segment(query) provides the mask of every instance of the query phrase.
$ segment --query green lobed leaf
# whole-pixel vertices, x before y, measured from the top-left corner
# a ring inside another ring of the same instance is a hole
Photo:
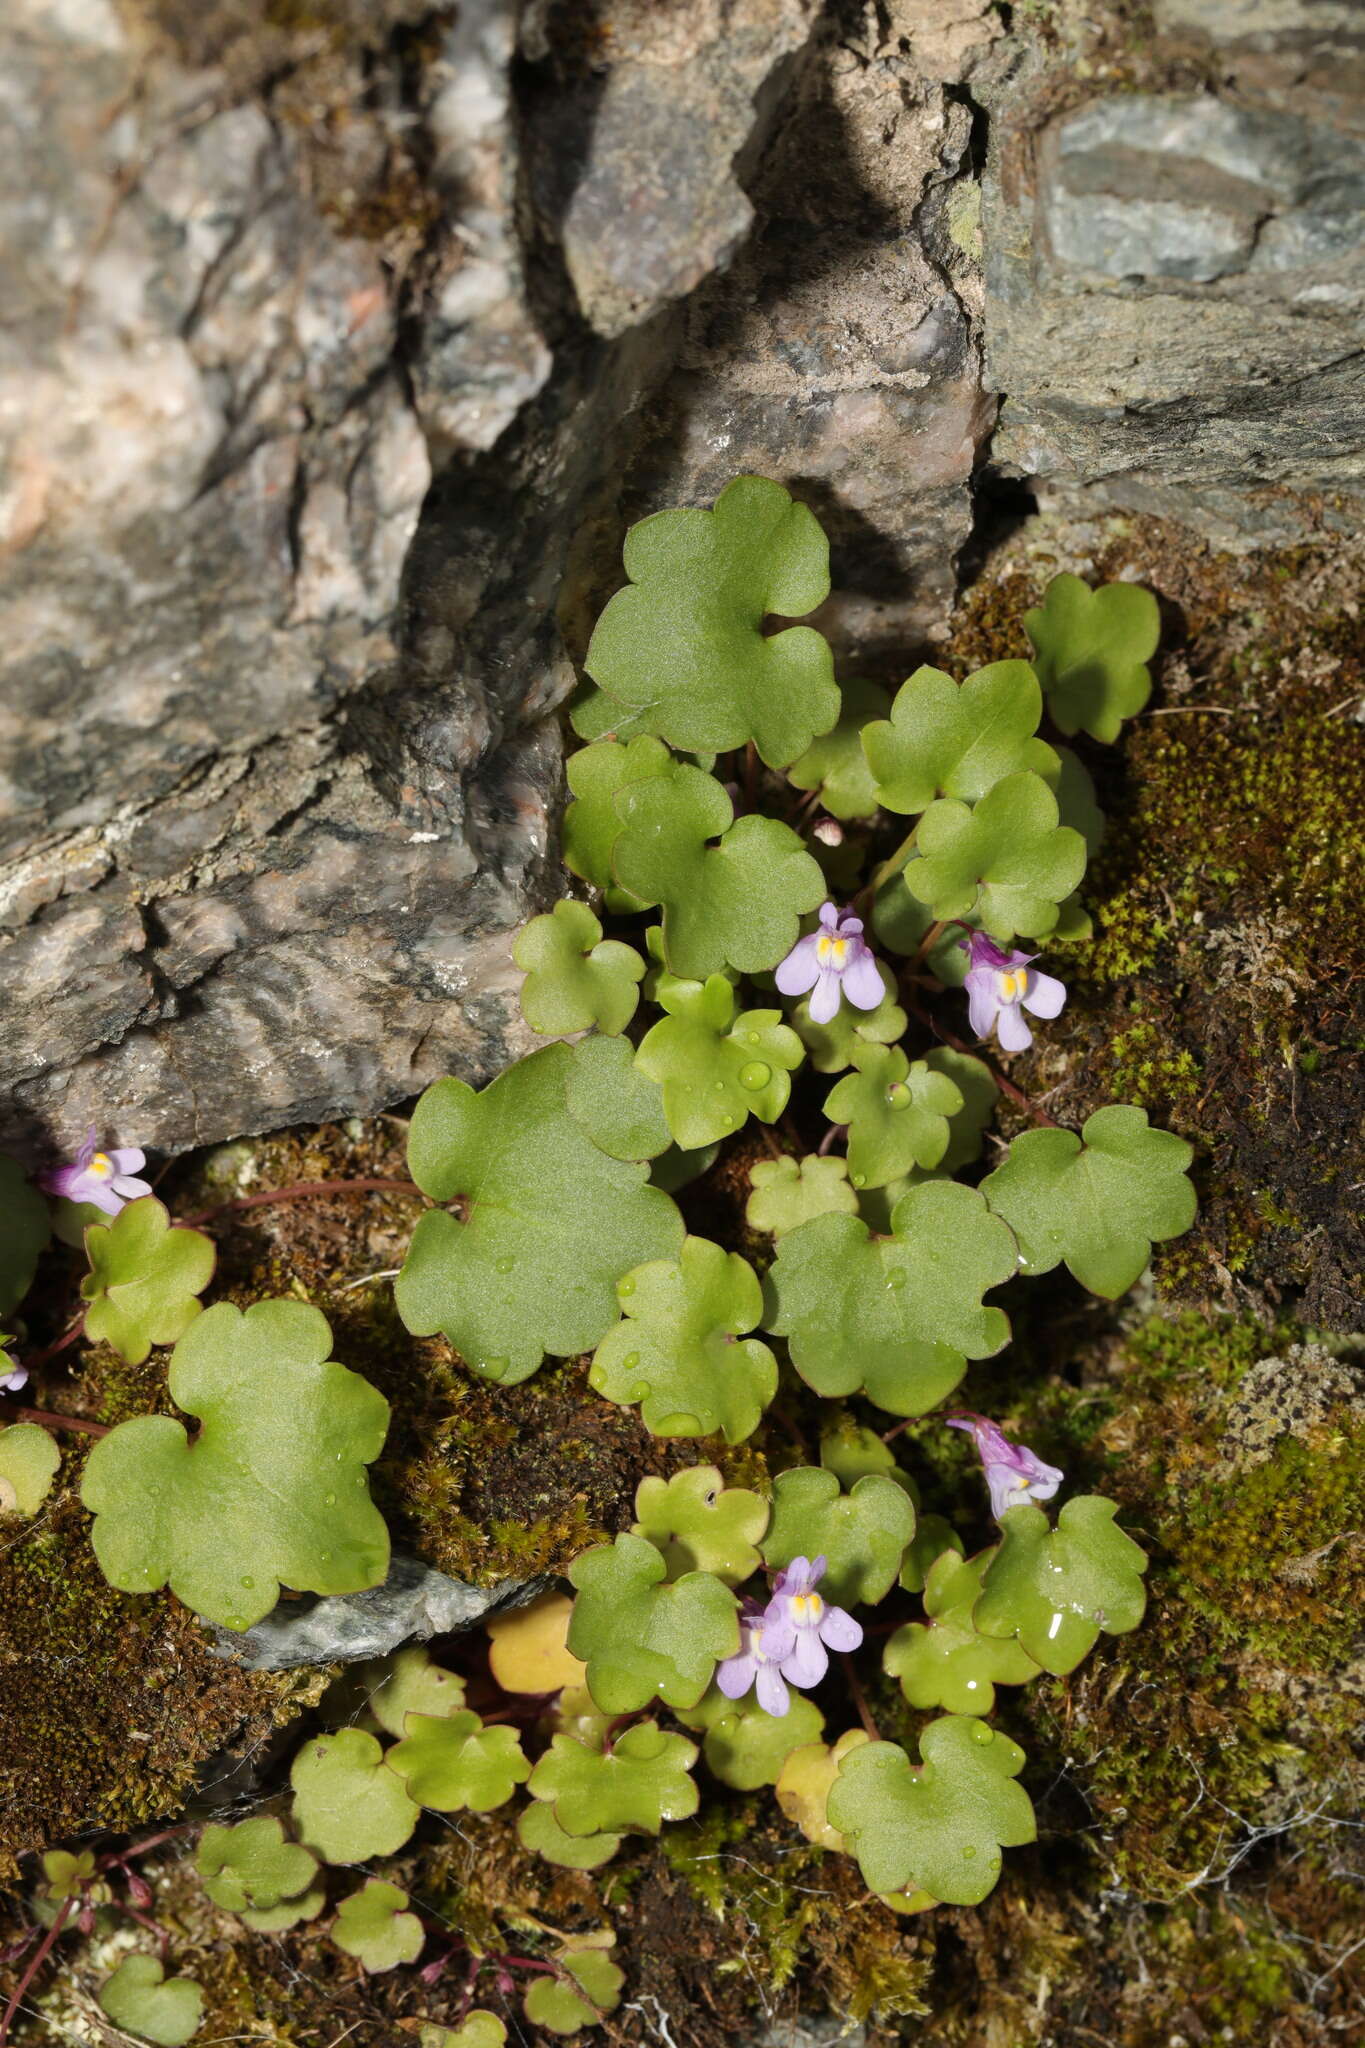
[[[422,1096],[410,1121],[409,1162],[415,1180],[438,1203],[460,1202],[464,1220],[437,1208],[421,1216],[394,1291],[407,1328],[420,1336],[441,1330],[471,1369],[505,1385],[531,1376],[546,1353],[567,1357],[593,1348],[616,1318],[615,1282],[643,1261],[677,1254],[684,1234],[680,1216],[668,1196],[646,1185],[644,1166],[610,1159],[571,1118],[565,1099],[576,1056],[566,1045],[550,1045],[514,1064],[480,1092],[453,1078],[437,1082]]]
[[[1006,944],[1017,934],[1042,937],[1056,926],[1060,903],[1078,886],[1086,866],[1085,844],[1078,831],[1058,825],[1058,802],[1039,775],[1023,770],[996,783],[972,809],[957,800],[939,799],[924,813],[919,829],[916,858],[903,870],[907,889],[941,919],[976,917],[991,936]]]
[[[47,1497],[60,1464],[61,1455],[57,1442],[47,1430],[34,1423],[20,1423],[0,1429],[0,1514],[14,1513],[32,1518]]]
[[[570,1835],[560,1826],[550,1806],[534,1801],[520,1812],[517,1822],[518,1838],[526,1849],[559,1867],[581,1870],[597,1869],[610,1860],[619,1849],[624,1836],[610,1831],[580,1836]]]
[[[450,1715],[406,1714],[403,1739],[386,1754],[386,1767],[404,1781],[409,1798],[423,1806],[447,1813],[466,1809],[484,1814],[505,1804],[518,1784],[525,1783],[532,1770],[522,1751],[517,1730],[506,1726],[485,1727],[477,1714],[464,1708]]]
[[[359,1889],[341,1901],[330,1934],[337,1946],[361,1962],[366,1971],[374,1975],[415,1961],[421,1952],[425,1938],[418,1915],[406,1910],[409,1895],[397,1885],[371,1877]]]
[[[671,1195],[706,1174],[720,1152],[718,1143],[691,1150],[685,1150],[670,1142],[668,1149],[653,1161],[650,1171],[651,1182]]]
[[[157,1414],[122,1423],[94,1446],[85,1465],[80,1498],[96,1518],[90,1537],[105,1578],[122,1592],[147,1593],[166,1585],[194,1611],[228,1628],[243,1630],[272,1610],[282,1585],[323,1594],[352,1593],[382,1582],[389,1566],[388,1531],[369,1495],[365,1466],[378,1456],[388,1428],[389,1405],[367,1381],[329,1358],[331,1332],[321,1312],[297,1300],[257,1301],[245,1313],[223,1302],[199,1315],[172,1355],[168,1383],[172,1400],[203,1424],[192,1442],[179,1420]]]
[[[868,723],[861,738],[879,803],[890,811],[909,815],[923,811],[940,795],[975,804],[1002,778],[1024,769],[1043,774],[1056,769],[1056,753],[1035,736],[1044,705],[1038,679],[1029,663],[1017,659],[990,663],[958,685],[947,673],[926,665],[916,670],[898,691],[889,719]]]
[[[322,1914],[327,1902],[325,1887],[316,1886],[292,1899],[283,1900],[273,1907],[258,1909],[243,1909],[238,1916],[244,1925],[255,1932],[270,1933],[283,1932],[316,1919]]]
[[[328,1864],[346,1864],[395,1853],[410,1838],[421,1811],[409,1796],[402,1781],[388,1766],[380,1742],[366,1731],[350,1728],[312,1738],[298,1751],[291,1768],[293,1822],[302,1842]]]
[[[575,2033],[584,2026],[598,2023],[617,2006],[625,1975],[599,1946],[565,1945],[556,1956],[566,1974],[562,1979],[540,1974],[533,1978],[524,1996],[523,2007],[529,2021],[559,2034]]]
[[[84,1241],[92,1270],[81,1282],[81,1293],[86,1302],[85,1332],[93,1341],[110,1343],[127,1364],[142,1364],[154,1345],[171,1344],[183,1336],[202,1309],[197,1297],[209,1284],[217,1258],[213,1241],[200,1231],[172,1225],[166,1207],[152,1195],[127,1203],[112,1221],[88,1227]]]
[[[930,1567],[924,1587],[924,1605],[930,1624],[911,1623],[898,1630],[884,1646],[883,1670],[899,1679],[907,1702],[917,1709],[942,1708],[955,1715],[985,1715],[994,1710],[996,1684],[1022,1685],[1039,1675],[1040,1667],[1018,1642],[980,1634],[973,1625],[972,1611],[980,1596],[984,1575],[995,1553],[992,1549],[969,1561],[950,1549]]]
[[[628,745],[638,737],[652,733],[651,706],[628,707],[589,682],[577,692],[572,701],[569,713],[570,726],[577,737],[588,744],[614,740]]]
[[[873,901],[872,924],[876,938],[887,950],[912,957],[919,955],[922,943],[936,919],[934,913],[909,891],[906,876],[915,863],[913,856],[902,869],[892,876],[877,891]],[[974,919],[953,921],[922,957],[922,966],[947,988],[962,987],[969,964],[964,942],[968,933],[963,927],[975,928]]]
[[[879,802],[873,775],[864,752],[863,734],[870,721],[885,717],[890,707],[890,695],[879,683],[851,679],[840,684],[841,706],[838,721],[831,730],[819,737],[786,770],[788,782],[805,791],[819,791],[820,804],[829,815],[841,820],[874,816]]]
[[[718,1467],[704,1464],[677,1472],[667,1479],[649,1475],[639,1483],[635,1498],[636,1521],[631,1533],[652,1543],[664,1559],[670,1581],[693,1571],[707,1572],[734,1587],[750,1577],[760,1564],[758,1545],[769,1523],[769,1503],[756,1493],[740,1488],[726,1488]]]
[[[810,995],[800,999],[789,1014],[791,1023],[805,1047],[815,1072],[834,1073],[851,1066],[855,1052],[867,1044],[888,1044],[900,1040],[909,1022],[905,1010],[895,1001],[896,981],[890,970],[879,961],[878,968],[886,993],[881,1003],[872,1011],[861,1011],[842,1001],[833,1019],[826,1023],[816,1023],[810,1016]]]
[[[1092,1648],[1101,1631],[1118,1635],[1136,1629],[1145,1611],[1145,1552],[1115,1524],[1116,1504],[1099,1496],[1080,1496],[1064,1504],[1054,1531],[1040,1507],[1029,1504],[1007,1510],[1001,1521],[1002,1541],[991,1559],[973,1616],[974,1627],[984,1636],[1017,1637],[1025,1652],[1045,1669],[1059,1676],[1071,1671]]]
[[[964,1109],[964,1099],[955,1082],[922,1059],[911,1064],[898,1046],[868,1045],[852,1053],[855,1072],[842,1077],[825,1100],[824,1111],[832,1123],[848,1126],[848,1173],[854,1188],[883,1185],[918,1166],[929,1170],[939,1164],[949,1144],[949,1118]]]
[[[568,1835],[580,1837],[637,1830],[657,1834],[664,1822],[687,1818],[697,1811],[699,1795],[691,1773],[698,1754],[696,1745],[645,1720],[628,1728],[606,1749],[595,1748],[569,1735],[556,1735],[531,1774],[528,1790],[534,1798],[552,1805],[556,1822]]]
[[[152,1956],[137,1953],[125,1956],[98,1992],[98,2005],[115,2026],[141,2040],[155,2044],[155,2048],[180,2048],[199,2030],[203,2015],[204,1994],[198,1983],[184,1976],[166,1979],[162,1963]]]
[[[566,778],[575,800],[565,808],[561,836],[562,857],[569,870],[591,884],[610,893],[615,889],[610,854],[624,822],[614,800],[618,792],[630,784],[666,772],[671,762],[669,750],[653,737],[638,737],[625,744],[606,740],[571,753],[566,765]]]
[[[785,1761],[776,1784],[776,1799],[783,1813],[817,1846],[838,1852],[847,1851],[843,1837],[827,1823],[826,1804],[843,1759],[852,1749],[864,1746],[871,1739],[861,1728],[848,1730],[831,1746],[819,1741],[796,1748]]]
[[[660,1000],[667,1013],[644,1037],[635,1057],[641,1071],[662,1086],[665,1118],[677,1144],[689,1150],[715,1143],[742,1126],[751,1114],[767,1124],[779,1118],[790,1096],[790,1073],[802,1064],[803,1052],[797,1035],[781,1022],[780,1010],[754,1010],[735,1015],[735,990],[724,976],[713,975],[704,983],[676,980],[660,991]]]
[[[587,1685],[599,1709],[610,1714],[632,1713],[658,1697],[671,1707],[692,1707],[706,1690],[718,1661],[739,1651],[737,1604],[731,1590],[706,1572],[692,1572],[665,1584],[666,1562],[652,1544],[632,1534],[619,1534],[612,1545],[595,1547],[576,1559],[567,1573],[578,1594],[568,1636],[568,1649],[587,1665]]]
[[[843,1758],[827,1803],[827,1822],[845,1836],[870,1889],[880,1893],[904,1892],[920,1886],[939,1902],[974,1906],[986,1897],[999,1875],[1002,1848],[1034,1841],[1037,1829],[1029,1797],[1014,1781],[1025,1761],[1016,1743],[979,1720],[947,1716],[929,1724],[919,1740],[923,1764],[917,1771],[902,1748],[882,1741],[852,1748]]]
[[[1182,1234],[1194,1221],[1198,1203],[1187,1174],[1193,1147],[1169,1132],[1150,1129],[1145,1110],[1131,1106],[1108,1106],[1092,1113],[1079,1135],[1059,1128],[1025,1132],[1011,1143],[1006,1161],[982,1182],[982,1194],[1018,1238],[1021,1269],[1030,1274],[1047,1273],[1063,1260],[1079,1283],[1103,1298],[1118,1299],[1146,1269],[1154,1242]]]
[[[703,1751],[707,1768],[720,1782],[743,1792],[776,1783],[792,1750],[817,1740],[824,1729],[824,1716],[811,1699],[792,1691],[786,1715],[771,1716],[751,1698],[732,1702],[715,1688],[701,1704],[707,1711]]]
[[[1061,823],[1079,832],[1085,841],[1088,858],[1093,858],[1102,843],[1106,822],[1098,804],[1094,783],[1088,770],[1072,749],[1060,747],[1055,750],[1056,766],[1039,770],[1056,797]]]
[[[209,1896],[224,1910],[239,1913],[244,1909],[265,1910],[297,1897],[311,1886],[318,1872],[317,1860],[306,1848],[287,1840],[281,1821],[273,1816],[256,1816],[235,1825],[208,1824],[202,1831],[194,1863]]]
[[[635,1063],[635,1047],[622,1036],[593,1036],[573,1047],[573,1063],[566,1087],[566,1105],[570,1116],[598,1148],[614,1159],[633,1161],[660,1159],[672,1145],[660,1088]]]
[[[38,1896],[57,1904],[85,1893],[89,1897],[96,1874],[96,1859],[92,1849],[75,1853],[59,1850],[43,1852],[41,1860],[45,1881]]]
[[[523,1016],[535,1031],[545,1036],[559,1036],[596,1027],[609,1034],[621,1033],[635,1013],[646,962],[632,946],[602,939],[602,925],[587,904],[562,898],[549,914],[536,917],[523,927],[513,945],[513,959],[526,973],[519,997]]]
[[[965,1556],[965,1545],[956,1531],[942,1515],[934,1513],[919,1513],[915,1535],[905,1554],[902,1565],[900,1583],[903,1589],[912,1592],[921,1592],[925,1586],[930,1570],[937,1561],[946,1555]]]
[[[795,832],[779,821],[751,813],[735,821],[730,799],[719,781],[688,764],[676,761],[662,774],[627,786],[616,799],[624,821],[612,853],[616,882],[646,905],[662,905],[663,944],[668,969],[674,974],[699,980],[730,966],[745,974],[774,967],[797,941],[800,917],[825,898],[824,875]]]
[[[506,2027],[500,2018],[485,2009],[477,2009],[470,2012],[458,2027],[452,2028],[429,2022],[422,2025],[418,2039],[418,2048],[503,2048],[507,2040]]]
[[[913,1479],[897,1464],[893,1450],[875,1430],[852,1423],[847,1410],[841,1410],[823,1427],[820,1442],[820,1462],[822,1467],[834,1473],[843,1491],[849,1491],[858,1480],[868,1475],[890,1477],[905,1491],[916,1509],[919,1503],[918,1489]]]
[[[677,1259],[652,1262],[633,1269],[617,1285],[624,1318],[598,1345],[588,1375],[590,1385],[608,1400],[622,1405],[639,1402],[644,1425],[656,1436],[699,1436],[721,1431],[730,1444],[750,1437],[777,1390],[777,1363],[768,1345],[745,1334],[761,1321],[763,1305],[760,1281],[746,1260],[705,1239],[688,1236]]]
[[[465,1679],[435,1664],[424,1645],[409,1645],[394,1653],[349,1668],[325,1696],[328,1708],[335,1704],[343,1721],[352,1721],[360,1712],[367,1712],[382,1730],[396,1737],[402,1735],[408,1713],[451,1716],[464,1707]]]
[[[587,673],[619,703],[647,711],[648,728],[680,750],[726,751],[752,740],[768,766],[786,766],[836,723],[841,707],[828,643],[813,629],[798,626],[765,636],[762,629],[767,616],[798,617],[822,603],[829,590],[828,544],[813,514],[770,480],[743,475],[726,487],[712,508],[662,511],[633,525],[625,538],[624,561],[630,584],[611,599],[596,625],[584,663]]]
[[[23,1300],[32,1284],[39,1256],[47,1244],[51,1233],[48,1204],[39,1192],[31,1186],[19,1161],[0,1153],[0,1315],[6,1315]]]
[[[1050,581],[1041,607],[1026,612],[1023,624],[1035,651],[1035,665],[1054,723],[1067,736],[1083,730],[1104,743],[1117,740],[1122,720],[1141,711],[1151,692],[1151,676],[1146,664],[1156,651],[1160,630],[1159,608],[1152,593],[1132,583],[1116,583],[1093,590],[1077,576],[1063,573]]]
[[[822,1598],[838,1606],[875,1604],[887,1594],[899,1574],[903,1554],[915,1531],[915,1508],[906,1491],[889,1476],[871,1473],[859,1479],[845,1495],[833,1470],[805,1466],[780,1473],[775,1480],[771,1523],[762,1547],[765,1563],[771,1568],[786,1567],[796,1556],[826,1556],[828,1568],[818,1587]]]
[[[827,1399],[863,1391],[877,1405],[901,1415],[921,1414],[941,1401],[960,1382],[967,1360],[992,1356],[1007,1344],[1010,1326],[1002,1310],[981,1305],[982,1293],[1014,1276],[1018,1260],[1014,1238],[977,1192],[950,1182],[930,1181],[908,1190],[894,1208],[892,1237],[875,1240],[862,1220],[840,1214],[817,1218],[782,1237],[767,1281],[767,1329],[788,1339],[793,1363],[806,1383]]]
[[[753,1190],[745,1207],[746,1220],[753,1229],[767,1231],[778,1237],[819,1215],[857,1212],[857,1197],[848,1182],[847,1163],[843,1158],[809,1155],[799,1161],[786,1153],[780,1159],[756,1162],[749,1171]]]

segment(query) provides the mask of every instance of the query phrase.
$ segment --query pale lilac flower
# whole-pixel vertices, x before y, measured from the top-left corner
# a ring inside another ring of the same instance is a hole
[[[27,1384],[29,1377],[28,1369],[9,1357],[7,1347],[13,1340],[11,1335],[0,1332],[0,1392],[18,1393]]]
[[[827,1570],[827,1559],[822,1555],[811,1560],[798,1556],[776,1576],[767,1613],[770,1627],[774,1619],[790,1628],[794,1637],[793,1648],[781,1661],[781,1676],[801,1688],[810,1688],[822,1680],[828,1667],[827,1647],[841,1653],[856,1649],[863,1641],[863,1627],[842,1609],[827,1604],[815,1589]]]
[[[723,1695],[738,1701],[756,1686],[758,1703],[768,1714],[779,1718],[787,1713],[791,1701],[780,1670],[783,1660],[791,1655],[796,1644],[793,1626],[779,1618],[771,1618],[771,1609],[762,1609],[755,1600],[745,1600],[740,1615],[741,1646],[738,1653],[721,1661],[715,1678]]]
[[[39,1176],[39,1184],[48,1194],[77,1202],[90,1202],[109,1215],[117,1215],[125,1203],[153,1192],[150,1183],[133,1176],[145,1163],[145,1154],[137,1148],[119,1148],[106,1153],[97,1150],[96,1126],[90,1125],[84,1142],[72,1163],[49,1171]]]
[[[995,1030],[1001,1047],[1012,1052],[1026,1050],[1034,1037],[1022,1012],[1027,1009],[1036,1016],[1050,1020],[1060,1014],[1066,1000],[1066,986],[1058,979],[1035,970],[1031,964],[1037,955],[1000,949],[985,933],[973,931],[969,940],[960,942],[969,955],[970,963],[964,984],[969,996],[969,1017],[972,1028],[983,1041]]]
[[[820,929],[799,940],[775,971],[776,987],[785,995],[800,996],[810,991],[810,1017],[817,1024],[830,1023],[838,1011],[842,994],[857,1009],[870,1011],[878,1007],[885,997],[885,988],[874,956],[862,937],[863,921],[827,902],[820,909]]]
[[[1063,1471],[1046,1463],[1026,1446],[1010,1443],[997,1424],[978,1414],[965,1413],[945,1419],[948,1425],[971,1435],[981,1458],[990,1495],[992,1513],[998,1521],[1009,1508],[1034,1500],[1051,1500],[1065,1477]]]

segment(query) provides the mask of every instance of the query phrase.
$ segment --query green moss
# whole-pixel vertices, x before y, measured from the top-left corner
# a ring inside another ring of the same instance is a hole
[[[235,1742],[259,1741],[273,1724],[290,1719],[321,1689],[316,1675],[246,1673],[218,1659],[186,1610],[162,1596],[129,1597],[107,1586],[88,1543],[89,1522],[72,1489],[82,1452],[68,1450],[63,1475],[68,1484],[39,1521],[9,1542],[0,1565],[0,1723],[6,1731],[0,1762],[0,1807],[4,1820],[0,1874],[13,1874],[15,1856],[96,1826],[117,1832],[176,1814],[183,1806],[205,1761]]]
[[[663,1858],[728,1935],[734,1951],[717,1962],[719,1975],[745,1974],[762,1985],[766,1996],[780,1994],[801,1971],[822,1981],[834,2010],[858,2020],[928,2013],[922,1996],[933,1965],[920,1951],[918,1934],[878,1902],[867,1899],[850,1861],[779,1833],[768,1801],[732,1800],[705,1808],[694,1827],[666,1832],[661,1843]]]

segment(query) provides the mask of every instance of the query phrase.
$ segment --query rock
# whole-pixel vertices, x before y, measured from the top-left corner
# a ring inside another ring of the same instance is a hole
[[[953,558],[971,528],[971,475],[993,415],[980,390],[969,110],[917,69],[916,10],[891,6],[851,39],[843,10],[811,0],[731,0],[675,9],[604,0],[589,31],[573,8],[473,0],[447,21],[413,0],[345,1],[326,40],[225,0],[123,19],[102,0],[18,0],[0,234],[16,251],[0,365],[0,426],[11,482],[3,501],[5,821],[0,830],[0,1139],[33,1157],[67,1149],[92,1120],[109,1139],[166,1150],[400,1101],[448,1070],[479,1082],[527,1047],[509,946],[514,928],[553,895],[561,703],[596,608],[617,582],[625,521],[667,503],[704,502],[744,467],[792,484],[830,525],[845,591],[825,620],[841,656],[898,670],[953,596]],[[983,36],[980,10],[946,1],[923,18],[964,67]]]
[[[1083,99],[1053,113],[1061,81],[1038,53],[1014,54],[985,90],[994,116],[984,213],[988,284],[985,326],[989,382],[1004,395],[995,458],[1058,489],[1082,488],[1106,504],[1178,518],[1230,546],[1294,539],[1321,525],[1350,526],[1365,498],[1365,365],[1358,346],[1365,280],[1365,142],[1339,108],[1277,91],[1264,103],[1207,92],[1135,92]]]
[[[912,650],[943,623],[955,589],[954,561],[972,526],[970,479],[993,422],[993,408],[982,392],[973,314],[979,302],[980,268],[972,246],[955,237],[948,201],[968,184],[969,110],[917,70],[906,50],[912,10],[898,8],[864,48],[853,48],[832,14],[822,24],[751,186],[759,223],[725,276],[702,287],[688,303],[679,366],[646,413],[646,432],[621,503],[631,518],[664,503],[708,503],[731,475],[751,469],[778,476],[812,505],[831,535],[835,595],[819,620],[843,660],[902,676]]]
[[[1333,1418],[1349,1412],[1365,1418],[1365,1377],[1347,1361],[1337,1359],[1319,1343],[1292,1345],[1284,1357],[1268,1357],[1249,1368],[1226,1412],[1222,1449],[1225,1469],[1243,1471],[1267,1463],[1284,1435],[1306,1440],[1326,1429]]]
[[[836,2017],[799,2018],[776,2022],[755,2041],[754,2048],[863,2048],[866,2041],[866,2029],[861,2023]]]
[[[411,1557],[395,1554],[384,1584],[352,1595],[281,1602],[272,1614],[246,1631],[237,1632],[206,1624],[221,1657],[250,1671],[281,1671],[306,1666],[356,1662],[386,1655],[404,1644],[467,1630],[496,1609],[519,1603],[541,1589],[541,1583],[512,1580],[487,1589],[457,1581]]]
[[[613,337],[691,291],[712,273],[724,269],[754,220],[754,208],[736,176],[736,159],[761,145],[791,57],[808,38],[820,0],[761,0],[737,9],[726,0],[698,0],[673,14],[642,5],[614,10],[611,67],[563,76],[538,136],[540,210],[557,228],[567,271],[583,315],[599,334]]]

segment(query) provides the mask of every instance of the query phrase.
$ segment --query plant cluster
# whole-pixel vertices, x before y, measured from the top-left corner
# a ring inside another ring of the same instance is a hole
[[[890,1442],[1011,1340],[998,1289],[1063,1266],[1092,1293],[1117,1298],[1195,1215],[1187,1144],[1118,1104],[1064,1130],[958,1027],[1012,1055],[1065,1006],[1065,982],[1035,960],[1090,931],[1079,890],[1103,825],[1087,770],[1063,737],[1112,742],[1149,692],[1157,608],[1146,591],[1059,576],[1024,622],[1034,657],[997,662],[962,681],[922,666],[896,691],[836,675],[828,642],[802,618],[829,595],[828,545],[813,515],[774,482],[742,476],[708,509],[656,513],[626,537],[627,578],[593,632],[574,727],[563,857],[583,889],[529,922],[515,944],[526,1023],[549,1041],[479,1089],[450,1078],[427,1089],[410,1119],[411,1194],[426,1198],[394,1288],[408,1330],[444,1337],[468,1372],[510,1387],[553,1358],[584,1357],[589,1384],[660,1438],[752,1439],[788,1385],[822,1406],[819,1462],[778,1471],[769,1494],[730,1484],[709,1460],[640,1485],[632,1526],[571,1565],[573,1596],[542,1605],[493,1647],[493,1717],[466,1704],[465,1682],[413,1650],[362,1678],[347,1718],[307,1742],[294,1761],[290,1812],[203,1830],[197,1865],[211,1899],[261,1931],[310,1922],[329,1908],[323,1868],[396,1855],[426,1810],[486,1812],[521,1796],[521,1843],[550,1862],[585,1871],[698,1808],[697,1765],[738,1791],[767,1786],[812,1843],[856,1857],[868,1887],[903,1912],[984,1899],[1008,1847],[1034,1838],[1020,1749],[988,1721],[998,1688],[1072,1670],[1105,1632],[1131,1631],[1143,1615],[1143,1554],[1094,1495],[1045,1511],[1065,1477],[982,1415],[949,1415],[980,1450],[998,1534],[977,1551],[920,1501]],[[109,1583],[132,1594],[168,1587],[206,1619],[240,1632],[270,1612],[282,1588],[338,1595],[384,1579],[389,1539],[367,1479],[387,1435],[387,1402],[335,1359],[325,1317],[296,1298],[203,1307],[215,1257],[201,1217],[176,1223],[139,1175],[141,1153],[97,1150],[94,1131],[75,1162],[44,1176],[45,1197],[0,1160],[0,1316],[20,1308],[51,1227],[87,1251],[82,1328],[134,1364],[170,1344],[169,1396],[198,1427],[153,1414],[100,1433],[81,1479],[96,1554]],[[502,2022],[470,2005],[480,1974],[528,1973],[527,2018],[564,2033],[607,2015],[623,1981],[602,1929],[532,1959],[471,1951],[465,2014],[432,2042],[486,2048]],[[371,1972],[418,1961],[431,1932],[401,1886],[372,1876],[335,1904],[331,1938]],[[145,1955],[124,1962],[103,1995],[111,2018],[152,2041],[184,2041],[198,2022],[197,1993]],[[689,1232],[677,1199],[742,1132],[770,1154],[750,1167],[744,1250]],[[0,1506],[36,1513],[59,1461],[43,1415],[0,1431]],[[860,1676],[873,1654],[926,1722],[916,1756],[877,1735]],[[983,1176],[978,1165],[1002,1091],[1032,1120]]]

